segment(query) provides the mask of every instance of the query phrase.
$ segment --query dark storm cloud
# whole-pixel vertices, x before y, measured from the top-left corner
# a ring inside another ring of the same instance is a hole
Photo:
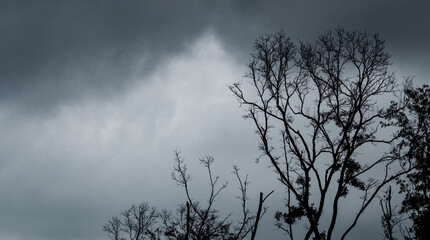
[[[234,42],[235,48],[239,47],[244,52],[249,52],[249,46],[259,34],[271,33],[283,28],[293,39],[298,40],[312,41],[320,34],[328,30],[341,26],[350,30],[366,30],[372,32],[379,32],[391,47],[390,51],[399,52],[419,53],[423,50],[428,53],[429,49],[427,45],[430,39],[430,31],[428,27],[430,7],[430,3],[423,1],[402,1],[398,0],[392,1],[337,1],[330,1],[242,1],[233,8],[228,8],[229,14],[217,22],[217,28],[222,38]]]
[[[192,39],[206,27],[208,19],[207,13],[209,9],[199,8],[198,3],[187,6],[177,1],[162,2],[158,1],[75,1],[71,2],[61,1],[11,1],[0,4],[0,30],[2,34],[0,41],[0,76],[1,82],[0,89],[1,101],[49,108],[52,103],[77,96],[103,94],[107,91],[124,87],[130,79],[137,62],[142,61],[139,72],[149,71],[163,56],[175,53],[182,49],[184,43]]]
[[[85,96],[110,96],[127,85],[136,76],[143,77],[164,58],[180,51],[186,43],[194,39],[210,27],[216,31],[231,51],[242,60],[246,60],[252,43],[259,34],[270,33],[284,28],[294,39],[310,40],[325,30],[341,25],[347,28],[362,29],[379,32],[388,40],[393,52],[428,61],[429,49],[426,45],[430,40],[430,31],[426,25],[430,21],[429,6],[415,1],[332,1],[328,5],[326,2],[278,1],[126,1],[109,0],[105,1],[2,1],[0,8],[0,100],[2,104],[12,103],[35,109],[50,108],[65,100],[79,98]]]

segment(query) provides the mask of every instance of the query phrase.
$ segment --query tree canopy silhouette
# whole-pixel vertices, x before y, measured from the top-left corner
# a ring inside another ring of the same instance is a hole
[[[405,112],[401,113],[405,117],[401,118],[402,135],[406,140],[409,147],[408,158],[413,161],[415,171],[407,175],[407,179],[401,182],[401,190],[407,194],[402,204],[402,212],[410,214],[410,217],[413,222],[412,231],[416,239],[427,239],[430,234],[430,154],[430,87],[425,84],[423,87],[414,89],[410,88],[405,91],[410,100],[410,104]]]
[[[395,227],[399,227],[399,230],[404,239],[410,240],[415,239],[422,240],[427,239],[430,234],[429,226],[430,224],[430,142],[430,87],[427,85],[415,88],[410,81],[404,88],[406,107],[397,112],[392,113],[390,125],[394,125],[400,128],[400,135],[401,141],[397,146],[398,152],[405,152],[403,157],[412,163],[414,169],[403,178],[399,179],[400,192],[405,195],[400,211],[396,212],[396,207],[391,208],[391,198],[388,194],[385,199],[381,200],[381,205],[383,212],[383,216],[382,221],[386,238],[392,240],[395,231]],[[409,228],[402,227],[401,224],[404,219],[404,213],[412,222],[412,226]],[[393,103],[393,108],[397,108],[397,103]]]
[[[259,37],[254,45],[245,83],[237,83],[229,87],[240,103],[246,110],[245,118],[253,122],[261,144],[262,157],[268,159],[277,176],[286,189],[286,209],[276,213],[277,226],[286,232],[290,239],[294,238],[295,223],[305,222],[308,228],[302,239],[344,239],[356,225],[361,215],[386,184],[411,170],[410,162],[393,153],[395,149],[388,150],[398,140],[398,135],[389,136],[381,133],[381,121],[400,109],[378,106],[377,101],[391,96],[397,90],[394,75],[389,71],[390,55],[385,51],[384,42],[377,34],[357,31],[349,31],[339,28],[321,35],[314,44],[300,42],[297,46],[283,31]],[[352,194],[356,203],[356,213],[344,229],[338,230],[339,237],[334,237],[342,199],[348,199]],[[386,145],[387,153],[376,156],[376,154],[360,155],[375,145],[381,149]],[[329,218],[327,224],[320,222],[323,217]]]

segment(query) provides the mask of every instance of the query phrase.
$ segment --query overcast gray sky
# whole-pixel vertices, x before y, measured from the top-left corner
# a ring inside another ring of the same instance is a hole
[[[70,239],[98,240],[107,238],[101,228],[109,218],[134,203],[146,201],[155,206],[171,208],[184,199],[182,192],[170,178],[174,150],[181,150],[198,182],[206,182],[198,164],[198,158],[208,154],[215,157],[217,174],[231,180],[231,188],[218,203],[219,207],[228,209],[234,203],[239,204],[234,197],[236,187],[230,175],[232,164],[237,164],[250,175],[255,203],[258,191],[277,189],[275,176],[265,163],[255,164],[254,159],[258,157],[258,140],[250,123],[242,119],[243,111],[227,88],[229,84],[242,80],[253,42],[259,34],[271,33],[282,29],[295,40],[314,41],[316,36],[340,25],[346,29],[378,32],[392,55],[392,68],[400,82],[404,76],[415,76],[416,85],[430,83],[430,4],[425,1],[384,0],[380,1],[244,1],[157,1],[135,0],[38,1],[0,0],[0,167],[0,239],[10,240],[31,239],[39,240]],[[350,239],[362,239],[364,232],[372,239],[380,239],[379,216],[369,214]],[[268,214],[259,233],[262,239],[281,236],[273,230],[273,216]],[[282,191],[269,200],[273,210],[282,205]],[[196,183],[194,187],[197,198],[203,194],[206,186]]]

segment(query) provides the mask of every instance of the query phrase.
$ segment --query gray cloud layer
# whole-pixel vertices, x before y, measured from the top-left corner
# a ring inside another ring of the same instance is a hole
[[[240,118],[241,112],[225,85],[242,79],[252,43],[258,35],[284,29],[293,39],[311,41],[322,32],[340,25],[348,29],[363,29],[380,33],[393,57],[393,69],[401,75],[415,75],[418,83],[429,82],[430,66],[430,28],[430,4],[423,1],[318,1],[313,2],[295,1],[148,1],[142,0],[66,1],[0,1],[0,132],[0,239],[103,239],[101,228],[108,218],[137,201],[148,201],[169,207],[178,202],[170,196],[182,194],[169,180],[172,152],[177,148],[183,150],[185,157],[192,161],[206,154],[213,154],[219,161],[221,174],[230,172],[231,163],[241,163],[245,171],[250,171],[256,191],[272,184],[259,179],[265,165],[247,166],[258,155],[257,140],[249,123]],[[268,234],[272,234],[271,216],[267,216],[266,229]],[[363,229],[380,221],[368,217]],[[230,206],[231,197],[219,203]],[[273,206],[282,205],[282,201],[273,201]],[[374,237],[376,232],[365,232]]]
[[[1,9],[1,31],[3,36],[0,41],[1,51],[1,101],[16,101],[20,104],[29,105],[33,108],[47,108],[59,101],[82,96],[114,92],[126,86],[137,63],[141,64],[139,71],[146,72],[151,70],[164,56],[176,53],[182,49],[185,43],[197,37],[208,24],[210,8],[200,8],[198,2],[189,6],[170,0],[168,9],[165,4],[159,1],[80,1],[66,2],[60,1],[36,2],[32,1],[24,2],[15,1],[8,3],[3,3]]]
[[[0,99],[2,103],[12,103],[27,107],[26,111],[50,108],[63,101],[82,97],[108,95],[124,88],[133,78],[130,73],[146,74],[164,58],[176,53],[182,49],[186,43],[195,38],[208,28],[214,29],[230,50],[243,60],[247,58],[250,46],[257,35],[276,31],[283,28],[295,39],[310,40],[323,31],[341,25],[347,28],[377,31],[388,41],[388,45],[395,56],[417,65],[428,63],[430,35],[427,24],[430,20],[428,4],[418,1],[333,1],[329,4],[320,2],[275,1],[121,1],[2,1],[0,9],[0,31],[3,35],[0,39]]]

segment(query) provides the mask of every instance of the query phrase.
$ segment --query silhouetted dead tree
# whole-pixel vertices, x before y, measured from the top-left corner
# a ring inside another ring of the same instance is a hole
[[[401,227],[401,223],[404,219],[405,220],[399,212],[398,209],[396,211],[397,206],[392,206],[392,192],[391,185],[380,200],[379,203],[382,211],[381,222],[384,232],[383,237],[384,235],[384,239],[391,240],[398,240],[395,237],[396,232],[395,228],[398,227],[401,233],[403,234],[405,229]],[[406,236],[405,239],[407,239]]]
[[[117,217],[113,217],[107,224],[103,226],[103,231],[107,232],[110,239],[113,240],[124,240],[127,238],[121,237],[121,233],[126,233],[129,240],[153,239],[157,239],[156,235],[157,229],[153,228],[157,220],[158,216],[158,212],[154,207],[150,207],[147,203],[142,203],[138,205],[133,205],[128,209],[121,212],[122,219]]]
[[[113,219],[109,220],[108,224],[104,225],[103,227],[103,231],[107,232],[110,239],[113,240],[120,240],[120,234],[122,226],[121,220],[117,217],[113,217],[111,218]]]
[[[227,186],[227,182],[219,185],[220,178],[213,175],[211,166],[214,162],[214,157],[208,156],[200,160],[207,170],[210,185],[209,189],[209,195],[205,206],[194,200],[191,196],[189,185],[191,178],[187,170],[187,166],[184,161],[179,152],[175,152],[175,163],[172,175],[173,180],[184,189],[187,200],[186,204],[180,204],[178,208],[173,211],[163,210],[158,212],[155,208],[149,207],[148,203],[143,203],[138,206],[134,205],[121,213],[122,218],[113,217],[103,228],[111,240],[125,240],[121,234],[127,235],[129,240],[140,240],[144,239],[159,240],[163,239],[174,240],[240,240],[244,239],[251,234],[250,240],[254,240],[257,232],[259,222],[267,210],[264,203],[273,191],[265,196],[260,192],[257,214],[250,211],[248,207],[248,194],[247,189],[249,184],[248,177],[240,177],[238,166],[233,166],[233,172],[239,183],[240,195],[236,197],[241,201],[241,217],[237,222],[230,219],[231,213],[223,217],[219,210],[214,208],[214,202],[219,195]]]
[[[398,109],[377,107],[377,99],[392,94],[395,89],[395,80],[393,74],[388,71],[391,56],[385,51],[384,43],[377,34],[354,31],[350,32],[339,28],[320,36],[314,44],[300,43],[298,47],[282,32],[271,35],[262,36],[255,42],[253,55],[248,66],[249,71],[246,75],[250,85],[235,84],[229,87],[241,105],[247,106],[245,118],[253,121],[261,141],[260,147],[264,156],[268,158],[280,181],[287,188],[286,211],[276,213],[277,226],[285,231],[290,239],[294,239],[294,224],[306,219],[307,231],[303,239],[332,239],[337,223],[340,203],[352,189],[361,194],[361,201],[357,206],[357,212],[347,227],[341,231],[341,239],[345,239],[348,234],[356,225],[359,218],[385,185],[410,170],[410,163],[400,161],[396,155],[388,153],[380,156],[359,157],[368,145],[389,146],[396,140],[396,136],[387,137],[380,133],[380,121]],[[325,213],[330,218],[326,227],[319,222]],[[249,85],[254,93],[250,92]]]
[[[172,214],[171,212],[163,211],[161,217],[170,239],[193,239],[197,240],[210,239],[224,239],[236,240],[245,239],[251,233],[251,239],[254,239],[258,226],[259,221],[266,211],[266,209],[263,205],[267,197],[271,195],[273,191],[263,198],[263,193],[260,193],[258,209],[256,215],[249,210],[247,204],[248,202],[247,189],[249,182],[246,176],[244,179],[240,177],[238,166],[233,166],[233,173],[236,177],[239,183],[240,194],[237,198],[241,200],[241,219],[236,225],[230,222],[230,215],[221,218],[219,210],[215,209],[213,205],[215,200],[222,190],[227,187],[227,181],[219,186],[218,185],[220,178],[213,176],[211,166],[214,162],[214,157],[208,156],[199,160],[207,169],[210,187],[206,207],[202,206],[191,197],[189,186],[191,178],[187,171],[187,167],[179,152],[175,152],[175,165],[172,173],[172,177],[178,184],[184,188],[187,199],[187,205],[181,205],[176,214]]]
[[[142,239],[144,235],[150,235],[152,231],[152,225],[156,222],[158,214],[155,208],[150,206],[146,203],[142,203],[138,205],[132,205],[132,207],[126,210],[121,213],[124,219],[123,226],[124,230],[129,236],[129,240],[138,240]]]

